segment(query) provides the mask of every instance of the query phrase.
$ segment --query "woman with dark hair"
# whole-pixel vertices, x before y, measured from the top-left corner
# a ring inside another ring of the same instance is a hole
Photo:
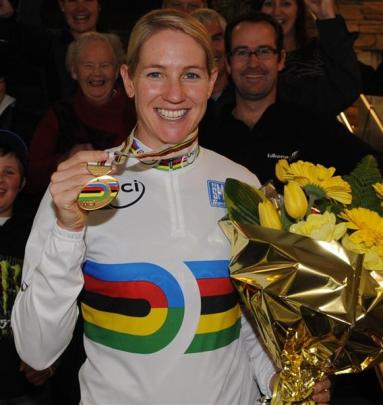
[[[282,26],[284,35],[284,47],[287,52],[302,48],[307,45],[308,40],[307,23],[307,9],[304,0],[265,0],[259,4],[261,4],[261,11],[273,15]]]
[[[353,103],[359,96],[361,89],[361,80],[358,62],[353,46],[355,36],[349,33],[342,17],[336,14],[334,0],[262,0],[257,7],[262,11],[273,16],[281,24],[284,35],[284,47],[287,53],[285,68],[280,74],[279,87],[279,95],[283,101],[296,103],[319,113],[332,114],[338,114]],[[318,34],[318,38],[309,38],[306,25],[307,10],[315,17]]]

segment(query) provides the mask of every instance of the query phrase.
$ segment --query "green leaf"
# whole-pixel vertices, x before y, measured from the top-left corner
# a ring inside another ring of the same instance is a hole
[[[373,188],[373,184],[383,181],[381,173],[380,173],[376,159],[372,155],[368,155],[362,159],[351,173],[343,178],[350,184],[352,191],[352,204],[346,208],[363,207],[372,210],[383,216],[383,210],[380,204],[381,202]]]
[[[308,184],[303,187],[303,188],[306,194],[315,201],[315,200],[319,200],[324,198],[326,197],[326,193],[323,189],[323,188],[317,185],[313,184]]]
[[[281,213],[281,220],[283,228],[285,231],[289,231],[291,225],[296,223],[287,213],[284,206],[282,206]]]
[[[231,220],[241,222],[247,224],[259,224],[258,204],[266,198],[264,194],[259,190],[243,182],[232,178],[228,178],[225,183],[224,194],[225,201],[229,217]]]

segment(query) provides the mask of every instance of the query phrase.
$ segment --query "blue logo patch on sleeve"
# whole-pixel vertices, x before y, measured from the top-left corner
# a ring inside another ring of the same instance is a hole
[[[212,180],[208,180],[207,184],[208,186],[208,192],[209,196],[210,204],[212,207],[216,207],[225,208],[224,195],[224,182],[221,182]]]

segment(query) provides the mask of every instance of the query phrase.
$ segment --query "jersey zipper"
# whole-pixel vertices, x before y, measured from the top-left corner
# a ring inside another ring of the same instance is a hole
[[[167,192],[170,209],[171,231],[171,237],[177,238],[185,236],[185,221],[182,203],[181,202],[181,195],[179,185],[179,174],[177,170],[172,170],[172,168],[169,168],[169,180],[167,183]]]

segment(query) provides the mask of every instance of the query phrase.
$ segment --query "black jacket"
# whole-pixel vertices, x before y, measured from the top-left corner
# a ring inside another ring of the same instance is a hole
[[[358,97],[361,91],[362,85],[359,64],[353,46],[357,34],[348,32],[344,19],[340,15],[335,18],[316,21],[317,29],[319,34],[318,38],[312,39],[303,47],[294,51],[288,52],[284,69],[279,73],[278,92],[282,101],[296,104],[322,115],[335,116],[351,105]]]
[[[360,66],[363,84],[362,92],[368,95],[383,96],[383,60],[375,70],[373,67],[364,64],[360,61]]]
[[[319,163],[327,167],[334,166],[337,170],[337,174],[348,174],[365,154],[375,154],[382,160],[381,156],[368,145],[352,134],[340,123],[334,118],[325,118],[306,111],[294,105],[277,102],[268,108],[254,127],[250,128],[240,120],[235,119],[232,113],[234,105],[225,105],[218,111],[216,110],[213,118],[208,114],[201,124],[199,134],[200,144],[221,154],[245,166],[259,177],[261,184],[275,177],[275,165],[278,159],[284,158],[290,161],[303,160]],[[381,169],[383,166],[380,159]]]

